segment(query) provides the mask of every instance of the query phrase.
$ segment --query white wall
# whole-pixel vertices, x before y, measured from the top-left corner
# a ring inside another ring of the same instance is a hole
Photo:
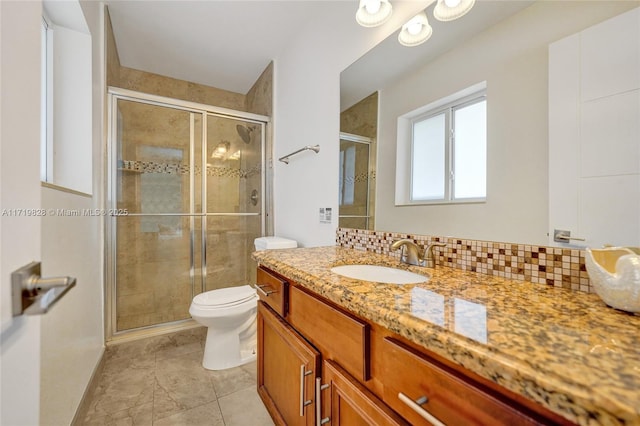
[[[39,157],[40,137],[40,49],[41,3],[36,1],[20,2],[0,1],[0,209],[36,209],[40,207]],[[0,424],[16,426],[21,425],[32,426],[38,424],[40,381],[40,317],[26,316],[12,317],[10,275],[12,271],[38,258],[40,254],[40,221],[33,217],[0,215],[0,347]]]
[[[92,193],[92,151],[91,136],[92,132],[91,111],[91,35],[58,25],[53,25],[53,147],[53,184],[90,194]],[[81,7],[75,2],[77,9]]]
[[[275,229],[276,235],[295,239],[303,246],[335,245],[338,207],[339,102],[340,72],[412,17],[432,1],[393,2],[394,11],[391,20],[382,26],[375,28],[362,28],[354,20],[358,2],[327,2],[327,13],[308,24],[305,31],[275,60],[274,81],[274,183]],[[308,151],[293,157],[287,166],[276,159],[305,146],[320,144],[319,154]],[[320,224],[318,211],[319,207],[332,207],[333,217],[331,224]]]
[[[550,244],[554,229],[570,230],[572,236],[585,239],[574,243],[596,248],[605,244],[635,246],[640,240],[640,7],[633,10],[554,43],[549,47],[549,153],[549,198]]]
[[[76,286],[67,293],[44,318],[42,325],[41,348],[41,425],[62,425],[71,423],[93,372],[99,361],[104,349],[103,268],[103,217],[81,215],[79,216],[46,215],[42,223],[42,250],[43,272],[47,276],[70,275],[77,279]],[[98,209],[102,207],[102,157],[90,155],[92,150],[97,153],[103,152],[102,143],[104,108],[104,63],[101,4],[96,2],[86,2],[81,5],[91,34],[89,51],[93,55],[82,60],[93,61],[92,73],[86,76],[90,84],[74,94],[87,96],[90,103],[81,119],[86,123],[84,136],[76,141],[83,144],[78,149],[89,153],[88,157],[79,156],[76,160],[81,162],[87,176],[84,180],[86,187],[85,192],[93,193],[93,197],[47,188],[42,189],[42,206],[46,209],[65,209],[80,212],[86,209]]]
[[[377,178],[376,228],[380,230],[487,240],[546,244],[548,196],[547,177],[548,105],[547,86],[548,65],[547,54],[548,44],[632,7],[632,2],[540,2],[487,30],[447,53],[403,80],[380,91],[379,148]],[[394,207],[394,186],[396,170],[396,155],[397,117],[474,84],[487,80],[488,122],[487,202],[483,204]]]

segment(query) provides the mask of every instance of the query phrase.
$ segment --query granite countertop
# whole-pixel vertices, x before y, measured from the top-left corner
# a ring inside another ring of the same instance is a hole
[[[406,265],[389,256],[335,246],[325,247],[259,251],[252,254],[256,261],[358,315],[382,326],[514,392],[537,402],[572,421],[582,425],[640,425],[640,316],[618,311],[606,306],[598,296],[545,285],[512,280],[439,266],[434,269]],[[400,268],[431,275],[429,282],[413,285],[383,284],[346,278],[330,272],[331,267],[345,264],[373,264]]]

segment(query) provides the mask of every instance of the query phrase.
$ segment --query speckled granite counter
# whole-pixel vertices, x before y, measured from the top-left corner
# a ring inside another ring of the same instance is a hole
[[[390,257],[341,247],[320,247],[256,252],[252,256],[259,263],[287,277],[364,318],[368,319],[472,371],[534,401],[579,424],[586,425],[640,424],[640,317],[608,308],[596,295],[576,292],[544,285],[510,280],[443,267],[429,269],[405,265]],[[432,277],[427,283],[412,285],[382,284],[345,278],[331,272],[330,267],[344,264],[372,264],[403,268],[419,273],[429,273]]]

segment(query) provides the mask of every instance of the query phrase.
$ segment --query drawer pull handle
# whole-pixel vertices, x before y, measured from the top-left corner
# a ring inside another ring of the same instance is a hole
[[[306,369],[304,363],[300,367],[300,417],[304,417],[304,408],[312,403],[312,400],[305,400],[305,376],[313,374],[313,371],[305,371]]]
[[[261,293],[266,297],[267,297],[271,294],[276,293],[276,291],[267,291],[263,290],[263,287],[266,287],[266,285],[256,285],[256,287],[257,291]]]
[[[415,401],[410,398],[401,392],[398,393],[398,398],[404,403],[408,406],[419,415],[430,423],[435,426],[445,426],[444,424],[426,410],[419,404],[425,404],[428,400],[428,398],[424,396]]]
[[[321,378],[317,376],[315,385],[316,389],[316,426],[320,426],[330,422],[330,417],[322,418],[322,397],[321,392],[331,386],[329,384],[321,385]]]

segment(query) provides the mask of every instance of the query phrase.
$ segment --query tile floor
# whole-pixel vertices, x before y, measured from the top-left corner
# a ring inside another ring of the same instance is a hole
[[[222,371],[210,371],[203,368],[201,364],[206,333],[204,326],[189,330],[111,346],[105,350],[103,370],[97,380],[97,385],[89,399],[86,417],[79,423],[84,425],[203,426],[258,426],[274,425],[256,391],[256,363]]]

